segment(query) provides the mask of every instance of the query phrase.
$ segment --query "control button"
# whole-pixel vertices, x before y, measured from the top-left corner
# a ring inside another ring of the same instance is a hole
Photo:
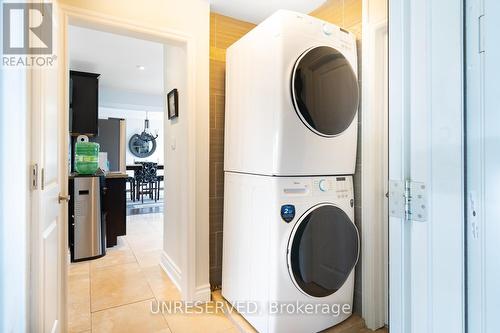
[[[326,24],[323,24],[323,33],[328,36],[330,36],[333,32],[332,26],[328,24],[324,23]]]
[[[319,184],[319,188],[322,192],[326,192],[328,189],[328,185],[326,180],[325,179],[321,179],[323,180],[320,180]]]

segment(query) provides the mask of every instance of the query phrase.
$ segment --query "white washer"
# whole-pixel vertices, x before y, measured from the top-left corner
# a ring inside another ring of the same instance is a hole
[[[225,128],[225,171],[284,176],[306,175],[304,176],[354,174],[357,148],[357,114],[359,99],[357,75],[357,63],[356,40],[354,35],[336,26],[306,15],[288,11],[278,11],[227,49]]]
[[[354,283],[354,269],[359,253],[359,235],[354,223],[354,204],[352,176],[332,177],[271,177],[227,172],[225,183],[222,295],[240,312],[251,325],[261,333],[317,332],[337,324],[349,317],[352,310]],[[313,307],[312,313],[300,312],[300,303],[304,312],[306,307]],[[325,314],[319,309],[331,309]],[[276,312],[281,306],[283,311]]]

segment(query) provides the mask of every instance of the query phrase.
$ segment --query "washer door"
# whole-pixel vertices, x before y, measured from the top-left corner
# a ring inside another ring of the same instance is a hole
[[[288,245],[288,264],[291,277],[294,283],[301,291],[310,296],[319,297],[325,297],[334,293],[342,287],[357,262],[359,251],[359,239],[357,229],[345,212],[331,204],[322,204],[312,208],[304,214],[294,227]]]
[[[303,53],[296,63],[292,75],[291,89],[294,106],[297,113],[304,124],[318,135],[329,137],[339,135],[349,127],[353,120],[358,109],[359,97],[359,89],[356,76],[349,63],[342,53],[331,47],[322,46],[312,48]]]

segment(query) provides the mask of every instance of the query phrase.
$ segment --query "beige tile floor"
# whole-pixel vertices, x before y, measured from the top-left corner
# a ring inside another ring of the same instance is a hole
[[[179,292],[159,265],[162,246],[163,227],[163,214],[131,215],[127,221],[127,236],[121,237],[117,246],[107,250],[106,256],[96,260],[71,264],[69,271],[69,294],[68,301],[69,323],[69,332],[74,333],[82,332],[103,333],[113,332],[128,333],[177,333],[218,332],[225,333],[236,332],[236,327],[223,313],[175,314],[152,314],[151,309],[152,302],[180,300]]]
[[[98,333],[118,332],[123,333],[219,333],[256,332],[239,314],[226,316],[223,312],[211,313],[203,312],[196,314],[152,314],[151,309],[152,302],[181,300],[179,292],[159,265],[162,246],[163,230],[163,214],[138,215],[127,217],[127,236],[120,237],[118,245],[108,250],[105,257],[95,260],[70,265],[69,274],[69,294],[68,301],[69,323],[69,333],[87,332]],[[374,332],[365,328],[363,319],[354,314],[350,319],[335,327],[324,331],[330,333],[363,333]],[[224,301],[219,292],[213,292],[214,301]],[[387,329],[381,329],[376,332],[387,333]]]

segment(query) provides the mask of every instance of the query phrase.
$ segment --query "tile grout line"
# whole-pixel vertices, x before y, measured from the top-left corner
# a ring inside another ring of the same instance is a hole
[[[122,237],[122,239],[126,242],[135,258],[137,264],[139,268],[141,274],[145,279],[153,297],[146,300],[155,300],[158,302],[160,302],[159,298],[156,295],[153,289],[149,280],[146,275],[142,266],[141,266],[137,257],[136,251],[134,251],[134,249],[130,244],[126,236]],[[167,319],[163,315],[162,313],[162,317],[167,326],[170,331],[171,333],[172,331],[169,325]],[[140,301],[139,301],[121,305],[120,306],[110,307],[114,308],[131,304],[142,302],[146,301],[144,300]],[[103,311],[106,310],[111,308],[107,308],[108,309],[103,309],[95,312]],[[148,227],[150,227],[149,224]]]
[[[148,297],[140,300],[136,300],[131,302],[125,303],[118,305],[112,306],[94,311],[93,312],[91,308],[91,314],[94,313],[109,309],[118,307],[122,306],[139,302],[148,300],[153,298]],[[150,286],[149,285],[147,278],[145,278],[144,273],[142,269],[139,264],[135,262],[136,263],[131,263],[121,264],[124,265],[136,264],[139,269],[139,273],[144,277],[154,299],[154,294],[152,291]],[[119,265],[114,265],[117,266],[121,266]]]
[[[152,287],[152,285],[149,279],[145,276],[147,284],[151,291],[152,295],[153,295],[155,300],[159,303],[160,301],[159,296],[156,295]],[[162,317],[167,326],[168,330],[172,333],[173,333],[172,329],[171,329],[168,321],[164,314],[162,312]],[[138,263],[140,267],[142,273],[145,275],[145,273],[142,266]],[[136,255],[136,254],[133,248],[132,247],[132,251],[134,255],[135,257]],[[149,224],[148,224],[149,228],[150,227]],[[137,262],[138,260],[136,256]],[[163,231],[162,234],[163,236]]]
[[[139,262],[138,255],[142,251],[135,251],[130,242],[125,235],[125,237],[120,237],[128,248],[124,252],[131,252],[134,259],[134,262],[116,263],[99,267],[94,267],[90,261],[86,265],[88,270],[86,273],[88,281],[88,285],[89,291],[88,290],[89,313],[88,313],[90,321],[90,332],[93,332],[93,314],[107,310],[118,308],[137,303],[152,301],[160,302],[160,297],[155,294],[152,284],[146,273],[145,268],[154,267],[155,265],[143,267]],[[138,266],[140,275],[145,279],[152,296],[144,299],[108,307],[93,311],[92,306],[93,297],[92,296],[92,290],[93,280],[95,273],[100,271],[104,273],[107,269],[111,269],[117,266],[126,265],[131,265],[132,263]],[[157,233],[158,231],[150,223],[149,219],[141,219],[141,222],[146,224],[147,230]],[[171,333],[172,331],[166,318],[162,315],[165,324]],[[155,252],[153,250],[145,252]],[[81,332],[88,331],[85,330]]]
[[[135,262],[137,262],[137,260],[134,255],[134,260],[136,261],[130,262],[126,262],[110,264],[111,265],[102,266],[94,268],[94,270],[105,270],[109,268],[111,268],[122,265],[131,264]]]
[[[153,296],[152,298],[148,298],[134,301],[131,302],[118,305],[112,306],[91,312],[91,314],[95,314],[101,312],[122,307],[134,304],[145,302],[151,300],[155,300],[155,298]]]
[[[154,300],[159,303],[160,301],[158,295],[157,297],[153,289],[150,281],[147,277],[142,266],[140,265],[135,252],[133,248],[131,246],[131,250],[133,254],[136,259],[138,265],[142,274],[146,280],[148,286],[150,290]],[[167,326],[168,330],[172,333],[174,332],[171,329],[167,319],[164,315],[163,312],[161,315],[164,321]],[[125,238],[125,240],[129,246],[130,246],[129,242]]]

